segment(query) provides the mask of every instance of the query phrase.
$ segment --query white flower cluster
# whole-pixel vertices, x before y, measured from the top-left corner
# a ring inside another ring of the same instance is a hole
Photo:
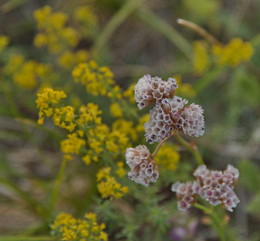
[[[135,100],[137,101],[139,109],[141,109],[155,102],[157,103],[154,108],[150,111],[150,119],[148,123],[145,123],[145,136],[147,141],[151,144],[155,142],[159,142],[163,139],[171,134],[174,129],[181,131],[186,134],[192,136],[201,136],[204,134],[205,126],[203,114],[203,109],[199,105],[193,104],[186,106],[188,101],[177,96],[172,97],[177,87],[176,80],[171,78],[167,82],[158,77],[151,77],[150,75],[146,75],[138,81],[135,87]]]
[[[229,164],[225,171],[220,171],[208,170],[205,165],[201,165],[195,170],[194,175],[197,179],[197,181],[193,182],[182,183],[178,182],[172,185],[172,191],[177,193],[178,202],[178,206],[179,210],[185,210],[191,207],[192,203],[194,202],[197,195],[204,199],[214,206],[222,204],[227,210],[232,212],[239,202],[239,200],[237,196],[233,190],[234,189],[234,185],[237,181],[239,176],[239,172],[236,168]]]
[[[167,82],[156,76],[157,77],[151,77],[148,73],[138,80],[138,82],[135,87],[134,92],[135,90],[135,100],[137,101],[139,110],[140,109],[142,109],[155,102],[157,102],[163,99],[164,98],[171,98],[174,94],[175,90],[178,86],[177,87],[176,79],[172,78],[169,78]]]
[[[152,182],[156,182],[159,176],[158,168],[155,162],[151,159],[151,155],[149,151],[145,145],[140,145],[134,148],[127,148],[126,153],[126,162],[129,166],[131,170],[128,174],[129,178],[137,183],[147,186]]]

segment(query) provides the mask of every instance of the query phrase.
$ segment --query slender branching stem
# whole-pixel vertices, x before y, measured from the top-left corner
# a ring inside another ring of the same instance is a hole
[[[221,43],[212,35],[207,31],[198,25],[190,21],[189,21],[182,19],[177,19],[177,23],[184,26],[189,28],[196,32],[204,38],[209,42],[214,45],[216,44],[221,45]]]
[[[199,165],[203,165],[204,163],[202,157],[199,152],[197,146],[195,144],[191,144],[186,141],[177,131],[175,136],[178,141],[192,153],[196,160],[198,164]]]
[[[157,146],[155,150],[152,154],[151,156],[154,157],[157,153],[163,144],[171,137],[176,133],[174,132],[172,132],[172,134],[162,140]]]
[[[54,208],[59,194],[60,188],[60,187],[64,173],[64,171],[66,167],[67,163],[67,159],[65,158],[63,158],[63,160],[59,169],[54,186],[50,202],[50,211],[53,211]]]

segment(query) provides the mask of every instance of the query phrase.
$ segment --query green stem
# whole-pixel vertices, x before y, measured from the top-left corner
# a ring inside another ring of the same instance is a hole
[[[10,189],[19,197],[27,203],[31,210],[32,208],[33,210],[33,211],[44,219],[47,219],[49,214],[44,206],[21,189],[15,184],[10,181],[10,180],[2,178],[0,178],[0,183],[6,186]]]
[[[50,202],[50,209],[51,213],[53,211],[59,194],[60,188],[62,182],[63,174],[64,176],[64,171],[66,167],[67,163],[67,159],[65,158],[63,158],[60,168],[57,175],[53,190]]]
[[[157,153],[163,144],[165,142],[176,133],[174,131],[172,134],[162,140],[157,146],[154,152],[153,152],[151,156],[154,157]]]
[[[192,48],[188,41],[184,38],[183,37],[174,27],[158,17],[147,7],[143,5],[142,7],[138,9],[137,13],[136,13],[140,19],[149,25],[168,39],[183,52],[186,57],[190,60],[192,60]]]
[[[114,15],[100,35],[94,45],[92,51],[94,56],[95,55],[96,55],[101,51],[105,44],[109,39],[117,28],[124,22],[127,17],[137,9],[144,0],[128,0],[118,12]]]
[[[209,215],[212,221],[212,225],[216,230],[219,236],[221,241],[227,241],[225,232],[224,228],[223,223],[219,218],[214,212],[214,210],[207,207],[198,203],[195,203],[194,206],[195,207],[201,210],[206,214]]]
[[[199,152],[196,146],[197,145],[192,145],[189,143],[184,139],[182,137],[179,133],[176,133],[176,139],[191,152],[195,158],[198,164],[199,165],[203,165],[204,163],[202,157]]]
[[[7,237],[9,236],[5,237],[6,236],[2,237],[0,235],[0,241],[54,241],[54,239],[50,237],[46,236],[39,237],[35,236],[36,237],[28,236],[30,237],[25,236],[21,236]]]

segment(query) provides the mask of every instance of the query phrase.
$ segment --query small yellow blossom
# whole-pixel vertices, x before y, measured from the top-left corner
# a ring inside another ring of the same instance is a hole
[[[117,130],[120,132],[125,134],[125,136],[129,137],[130,140],[133,141],[137,140],[138,137],[136,128],[134,127],[134,123],[132,121],[128,121],[124,119],[118,119],[112,123],[112,129]],[[149,119],[148,117],[147,122]],[[142,131],[144,131],[143,129]]]
[[[206,71],[208,70],[210,62],[207,50],[207,46],[205,42],[203,41],[195,41],[193,44],[193,68],[195,73],[198,74],[202,74]]]
[[[252,56],[254,52],[254,49],[250,42],[245,42],[243,41],[239,38],[233,38],[228,44],[221,46],[223,45],[214,45],[212,48],[212,52],[215,57],[216,57],[217,63],[217,64],[221,65],[225,65],[229,66],[234,67],[243,62],[248,62]]]
[[[164,144],[159,151],[156,156],[156,162],[160,167],[161,170],[176,170],[177,166],[178,163],[180,159],[180,155],[179,154],[175,149],[174,145]]]
[[[140,133],[144,132],[144,124],[149,121],[150,117],[150,115],[148,114],[146,114],[140,118],[137,126],[136,127],[136,131]]]
[[[79,116],[77,120],[77,124],[82,128],[83,128],[88,124],[92,123],[93,124],[101,124],[102,120],[100,116],[102,113],[101,109],[100,111],[98,106],[99,105],[97,105],[93,103],[89,103],[85,106],[80,106],[79,111]]]
[[[75,116],[75,112],[74,107],[70,106],[64,106],[66,107],[56,108],[55,108],[53,116],[53,120],[54,124],[60,127],[68,130],[71,132],[75,129],[76,125],[74,122]]]
[[[9,43],[9,38],[7,36],[1,35],[0,36],[0,52],[2,52]]]
[[[110,112],[113,117],[121,117],[123,116],[123,112],[121,108],[119,103],[115,102],[116,103],[111,104],[110,108]]]
[[[196,91],[191,84],[187,83],[183,83],[181,79],[181,76],[177,75],[173,77],[176,79],[178,86],[178,87],[175,93],[177,95],[181,95],[187,97],[195,97],[196,95]]]
[[[84,219],[77,219],[72,216],[72,215],[64,213],[60,213],[56,218],[52,225],[51,224],[52,233],[55,237],[62,241],[107,241],[108,239],[107,234],[104,232],[105,226],[103,223],[99,224],[97,222],[96,215],[93,213],[89,213],[85,214]]]
[[[60,100],[64,98],[66,98],[66,94],[62,91],[56,91],[50,88],[45,88],[37,94],[37,98],[36,101],[37,107],[39,110],[39,115],[38,124],[43,124],[45,117],[49,117],[53,115],[54,111],[54,106],[59,104]]]
[[[124,194],[128,192],[128,188],[125,186],[123,186],[117,182],[115,178],[111,176],[110,175],[111,168],[109,167],[105,167],[101,169],[100,169],[98,173],[97,174],[98,185],[97,186],[98,190],[101,194],[102,198],[117,198],[115,199],[121,198]]]
[[[135,83],[134,83],[132,84],[128,87],[128,88],[123,94],[124,97],[128,98],[128,99],[131,103],[135,103],[134,94]]]
[[[122,162],[117,162],[117,170],[115,171],[117,175],[121,178],[125,176],[126,174],[126,170],[124,168],[124,163]]]
[[[85,85],[86,89],[86,91],[94,95],[102,95],[104,96],[108,94],[109,90],[112,90],[115,83],[113,79],[113,74],[108,67],[99,67],[95,61],[90,61],[89,63],[85,63],[85,64],[81,63],[75,68],[74,69],[72,73],[73,77],[76,82],[80,82],[81,84]]]
[[[66,155],[64,157],[67,159],[72,159],[71,153],[72,154],[79,154],[80,150],[86,143],[86,141],[78,137],[76,133],[72,133],[74,134],[69,134],[65,140],[61,141],[61,148],[62,152]]]

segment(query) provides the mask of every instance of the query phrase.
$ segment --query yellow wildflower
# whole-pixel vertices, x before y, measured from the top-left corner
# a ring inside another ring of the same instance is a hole
[[[93,213],[89,213],[85,214],[84,219],[77,219],[72,216],[72,215],[64,213],[60,213],[56,218],[51,227],[53,235],[58,239],[62,241],[107,241],[108,239],[107,234],[104,232],[105,226],[103,223],[99,224],[97,222],[96,215]]]
[[[137,126],[136,127],[136,131],[140,133],[143,133],[144,131],[144,124],[149,121],[150,117],[150,115],[148,114],[146,114],[140,118]]]
[[[4,50],[4,49],[9,43],[9,38],[7,36],[1,35],[0,36],[0,52]]]
[[[123,133],[122,133],[118,130],[112,130],[108,135],[106,141],[106,148],[107,150],[115,155],[121,152],[124,152],[127,147],[129,144],[129,140],[127,136]]]
[[[221,65],[225,65],[229,66],[234,67],[243,62],[248,62],[252,56],[254,52],[253,46],[252,46],[250,42],[245,42],[243,41],[239,38],[234,38],[226,45],[220,46],[222,45],[214,45],[212,48],[212,52],[215,57],[216,57],[217,63],[217,64]]]
[[[81,84],[85,85],[87,92],[88,92],[94,95],[103,95],[103,96],[108,94],[108,90],[112,90],[112,86],[114,85],[113,74],[108,67],[99,67],[95,61],[90,61],[90,62],[86,64],[81,63],[75,68],[74,69],[72,73],[73,77],[76,82],[80,82]]]
[[[102,120],[100,116],[102,113],[101,109],[100,111],[98,105],[96,105],[93,103],[88,103],[86,106],[82,105],[79,109],[79,117],[77,120],[77,124],[82,128],[86,126],[86,125],[90,123],[95,124],[101,124]]]
[[[110,112],[113,117],[121,117],[123,116],[123,112],[120,106],[120,104],[115,102],[116,103],[111,104],[110,108]]]
[[[72,159],[71,153],[72,154],[79,154],[80,150],[86,143],[86,141],[78,137],[76,133],[72,133],[74,134],[69,134],[65,140],[61,141],[61,148],[62,152],[66,155],[64,157],[67,159]]]
[[[173,77],[176,79],[178,85],[178,89],[177,87],[175,94],[177,95],[181,95],[187,97],[194,97],[196,96],[196,92],[192,85],[188,83],[183,83],[181,79],[181,76],[177,75]]]
[[[38,124],[43,124],[45,117],[49,117],[53,115],[54,111],[54,106],[59,104],[60,100],[64,98],[66,98],[66,94],[62,91],[56,91],[50,88],[45,88],[37,94],[37,98],[36,101],[37,107],[39,110],[39,115]]]
[[[124,163],[122,162],[117,162],[117,170],[115,171],[117,175],[121,178],[125,176],[126,174],[126,172],[124,168]]]
[[[75,116],[75,111],[73,107],[71,106],[64,106],[66,107],[57,108],[56,107],[53,116],[53,118],[54,124],[60,127],[68,130],[71,132],[75,129],[76,125],[74,122]]]
[[[160,169],[165,170],[176,170],[177,166],[178,163],[180,159],[180,155],[179,154],[175,149],[174,145],[164,144],[159,151],[156,156],[156,162],[160,167]]]
[[[138,137],[136,128],[134,128],[134,123],[132,121],[128,121],[124,119],[117,119],[117,120],[113,122],[112,127],[113,130],[118,130],[120,132],[125,134],[125,136],[129,137],[129,139],[133,141],[137,140]],[[149,119],[148,117],[147,122]]]
[[[137,83],[132,83],[134,84],[131,84],[128,88],[123,94],[124,97],[128,98],[128,99],[131,103],[135,103],[134,95],[134,91],[135,85]]]
[[[111,176],[110,175],[111,168],[110,167],[106,167],[101,169],[100,169],[98,173],[97,174],[98,185],[97,186],[98,190],[101,194],[102,198],[117,198],[115,199],[121,198],[124,194],[128,192],[128,188],[125,186],[123,186],[117,182],[115,178]]]
[[[210,61],[209,60],[206,43],[203,41],[195,41],[193,44],[193,68],[196,74],[202,74],[208,70]]]

